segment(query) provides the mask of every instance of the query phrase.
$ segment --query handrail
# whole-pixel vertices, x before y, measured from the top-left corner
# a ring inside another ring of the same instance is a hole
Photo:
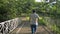
[[[0,23],[0,33],[3,34],[7,34],[14,30],[19,24],[20,22],[21,24],[21,22],[19,18],[14,18],[16,19],[13,19],[6,21]]]

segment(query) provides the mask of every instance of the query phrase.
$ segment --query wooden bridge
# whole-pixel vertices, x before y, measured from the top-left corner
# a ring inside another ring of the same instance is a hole
[[[25,20],[25,18],[17,18],[3,22],[0,23],[0,34],[31,34],[30,24],[29,21]],[[40,25],[39,25],[37,29],[37,30],[36,34],[55,34],[51,32],[46,26]]]

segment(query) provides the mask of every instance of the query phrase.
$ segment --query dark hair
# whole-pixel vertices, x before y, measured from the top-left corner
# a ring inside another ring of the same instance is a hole
[[[32,12],[35,13],[37,11],[33,10]]]

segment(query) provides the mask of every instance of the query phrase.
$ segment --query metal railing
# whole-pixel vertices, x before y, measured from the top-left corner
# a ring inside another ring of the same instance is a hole
[[[20,23],[21,23],[20,19],[18,18],[17,18],[3,22],[0,23],[0,34],[7,34],[14,30],[19,24]]]

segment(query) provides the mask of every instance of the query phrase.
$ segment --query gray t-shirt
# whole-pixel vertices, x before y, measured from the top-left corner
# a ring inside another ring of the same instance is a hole
[[[38,25],[38,18],[39,18],[38,14],[34,13],[30,15],[30,24],[33,24]]]

